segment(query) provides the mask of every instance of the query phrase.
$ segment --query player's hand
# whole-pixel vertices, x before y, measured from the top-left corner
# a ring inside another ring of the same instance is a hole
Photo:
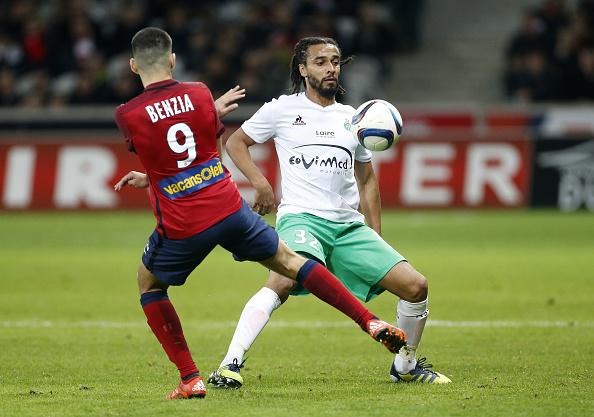
[[[254,211],[261,215],[267,214],[271,212],[275,205],[275,198],[273,190],[271,186],[268,182],[262,184],[255,187],[255,191],[254,203],[252,207]]]
[[[245,97],[245,89],[238,85],[229,90],[215,101],[215,108],[220,119],[235,110],[240,106],[236,101]]]
[[[127,185],[136,188],[147,188],[149,184],[147,175],[143,173],[135,171],[130,171],[117,182],[114,186],[114,191],[120,191],[123,187]]]

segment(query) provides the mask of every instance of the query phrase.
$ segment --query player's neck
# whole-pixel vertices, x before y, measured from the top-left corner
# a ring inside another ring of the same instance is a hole
[[[336,103],[335,98],[336,97],[327,98],[318,93],[317,91],[311,88],[307,88],[305,93],[308,99],[317,104],[323,107],[329,106]]]
[[[173,78],[171,73],[153,73],[155,74],[140,73],[141,80],[144,87],[146,88],[148,85],[163,81],[169,80]]]

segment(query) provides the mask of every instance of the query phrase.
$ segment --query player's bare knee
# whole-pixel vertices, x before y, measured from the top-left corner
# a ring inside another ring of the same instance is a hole
[[[275,273],[272,273],[265,285],[268,288],[272,289],[278,296],[281,302],[284,303],[288,298],[292,289],[296,286],[296,281],[286,277],[279,275]]]
[[[286,277],[294,280],[297,276],[297,273],[306,261],[306,259],[296,253],[283,242],[281,240],[278,250],[271,263],[268,267],[275,272]]]
[[[141,294],[147,291],[148,291],[148,283],[146,277],[146,275],[143,270],[144,266],[142,264],[138,266],[137,275],[137,282],[139,293]]]
[[[289,267],[292,272],[294,272],[296,278],[298,272],[307,261],[307,259],[301,255],[295,252],[291,251],[291,253],[288,260]]]
[[[427,298],[428,292],[428,280],[419,272],[415,271],[416,273],[415,279],[414,279],[409,287],[410,297],[407,301],[412,302],[419,302],[423,301]]]
[[[157,280],[155,276],[141,263],[138,268],[137,275],[137,280],[139,295],[152,290],[161,289],[166,290],[168,286],[164,284]]]

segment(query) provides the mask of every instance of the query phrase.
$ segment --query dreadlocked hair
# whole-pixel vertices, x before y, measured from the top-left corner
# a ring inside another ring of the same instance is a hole
[[[331,44],[337,47],[340,53],[341,51],[337,42],[333,38],[325,37],[306,37],[301,39],[296,43],[290,65],[290,73],[291,85],[290,94],[294,94],[300,92],[302,86],[305,87],[305,79],[301,75],[299,69],[300,63],[305,65],[307,58],[307,51],[310,46],[322,44]],[[354,57],[350,56],[345,59],[340,61],[341,65],[351,62]],[[338,93],[343,94],[347,92],[340,83],[338,86]]]

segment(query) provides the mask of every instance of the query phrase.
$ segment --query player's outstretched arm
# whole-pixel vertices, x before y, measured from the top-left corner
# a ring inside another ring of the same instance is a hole
[[[237,167],[246,177],[255,189],[254,203],[252,207],[258,214],[263,215],[271,212],[275,204],[275,198],[273,190],[269,182],[254,163],[249,152],[248,148],[257,143],[245,133],[241,127],[230,136],[226,143],[226,149],[229,156]]]
[[[354,167],[356,180],[359,191],[361,210],[364,215],[367,225],[381,235],[381,202],[378,181],[373,169],[371,162],[364,163],[356,161]]]
[[[147,188],[149,184],[147,175],[143,173],[135,171],[130,171],[119,180],[114,186],[114,191],[120,191],[123,187],[127,185],[136,188]]]
[[[220,119],[235,110],[240,106],[236,101],[245,97],[245,90],[238,85],[229,90],[215,101],[215,108]]]

